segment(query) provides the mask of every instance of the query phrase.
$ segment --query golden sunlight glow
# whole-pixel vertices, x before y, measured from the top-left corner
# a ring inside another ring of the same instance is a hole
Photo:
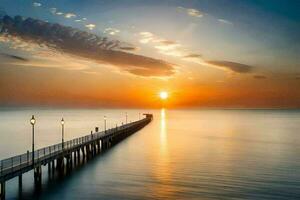
[[[163,107],[161,110],[160,121],[160,145],[159,160],[160,166],[158,169],[159,173],[159,178],[162,182],[169,179],[171,175],[170,173],[169,158],[168,146],[167,129],[166,111]]]
[[[161,91],[159,95],[162,100],[163,100],[167,99],[169,95],[168,94],[166,91]]]
[[[166,123],[165,109],[163,107],[161,110],[161,114],[160,129],[161,127],[160,134],[160,138],[161,146],[159,147],[163,148],[164,151],[162,152],[165,152],[167,142]]]

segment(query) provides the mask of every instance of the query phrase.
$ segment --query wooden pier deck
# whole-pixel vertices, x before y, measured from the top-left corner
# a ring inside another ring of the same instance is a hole
[[[152,121],[153,116],[150,114],[145,114],[146,117],[140,120],[107,130],[91,134],[62,143],[60,143],[43,148],[34,151],[34,155],[30,152],[5,159],[0,161],[0,182],[1,186],[0,197],[1,200],[5,199],[5,183],[6,181],[15,177],[19,177],[19,185],[22,185],[22,174],[34,169],[34,180],[37,185],[41,184],[42,174],[41,165],[48,165],[48,170],[62,170],[70,168],[72,165],[73,161],[79,161],[80,159],[91,158],[108,149],[122,140],[141,129]]]

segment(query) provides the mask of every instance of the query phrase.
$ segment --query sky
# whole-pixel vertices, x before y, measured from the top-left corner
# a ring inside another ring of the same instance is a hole
[[[38,1],[22,0],[0,0],[0,107],[19,106],[105,107],[157,108],[161,106],[175,108],[187,107],[220,108],[300,108],[300,11],[300,1],[296,0],[127,0],[42,0]],[[165,90],[169,95],[168,100],[161,100],[158,94]]]

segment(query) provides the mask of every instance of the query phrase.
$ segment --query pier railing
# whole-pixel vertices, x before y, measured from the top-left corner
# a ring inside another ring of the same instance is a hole
[[[117,131],[125,130],[127,127],[131,127],[131,126],[144,120],[148,120],[145,117],[144,119],[126,124],[121,126],[109,129],[105,131],[98,132],[81,137],[70,140],[63,143],[60,143],[39,149],[34,151],[34,159],[32,159],[32,152],[27,151],[27,153],[26,153],[8,158],[0,161],[0,176],[7,174],[19,169],[23,168],[27,166],[33,165],[32,160],[34,160],[34,163],[38,162],[42,159],[44,159],[71,149],[80,145],[91,142],[100,138],[106,135],[109,135]]]

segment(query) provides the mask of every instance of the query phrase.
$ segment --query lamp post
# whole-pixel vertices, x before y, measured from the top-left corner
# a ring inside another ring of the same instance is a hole
[[[126,111],[126,125],[127,123],[128,115]]]
[[[108,117],[104,116],[104,128],[106,134],[106,122],[107,118]]]
[[[36,122],[34,115],[32,115],[32,119],[31,117],[30,122],[32,126],[32,163],[34,167],[34,126]]]
[[[62,150],[64,147],[64,126],[65,122],[63,118],[61,119],[62,131]]]

